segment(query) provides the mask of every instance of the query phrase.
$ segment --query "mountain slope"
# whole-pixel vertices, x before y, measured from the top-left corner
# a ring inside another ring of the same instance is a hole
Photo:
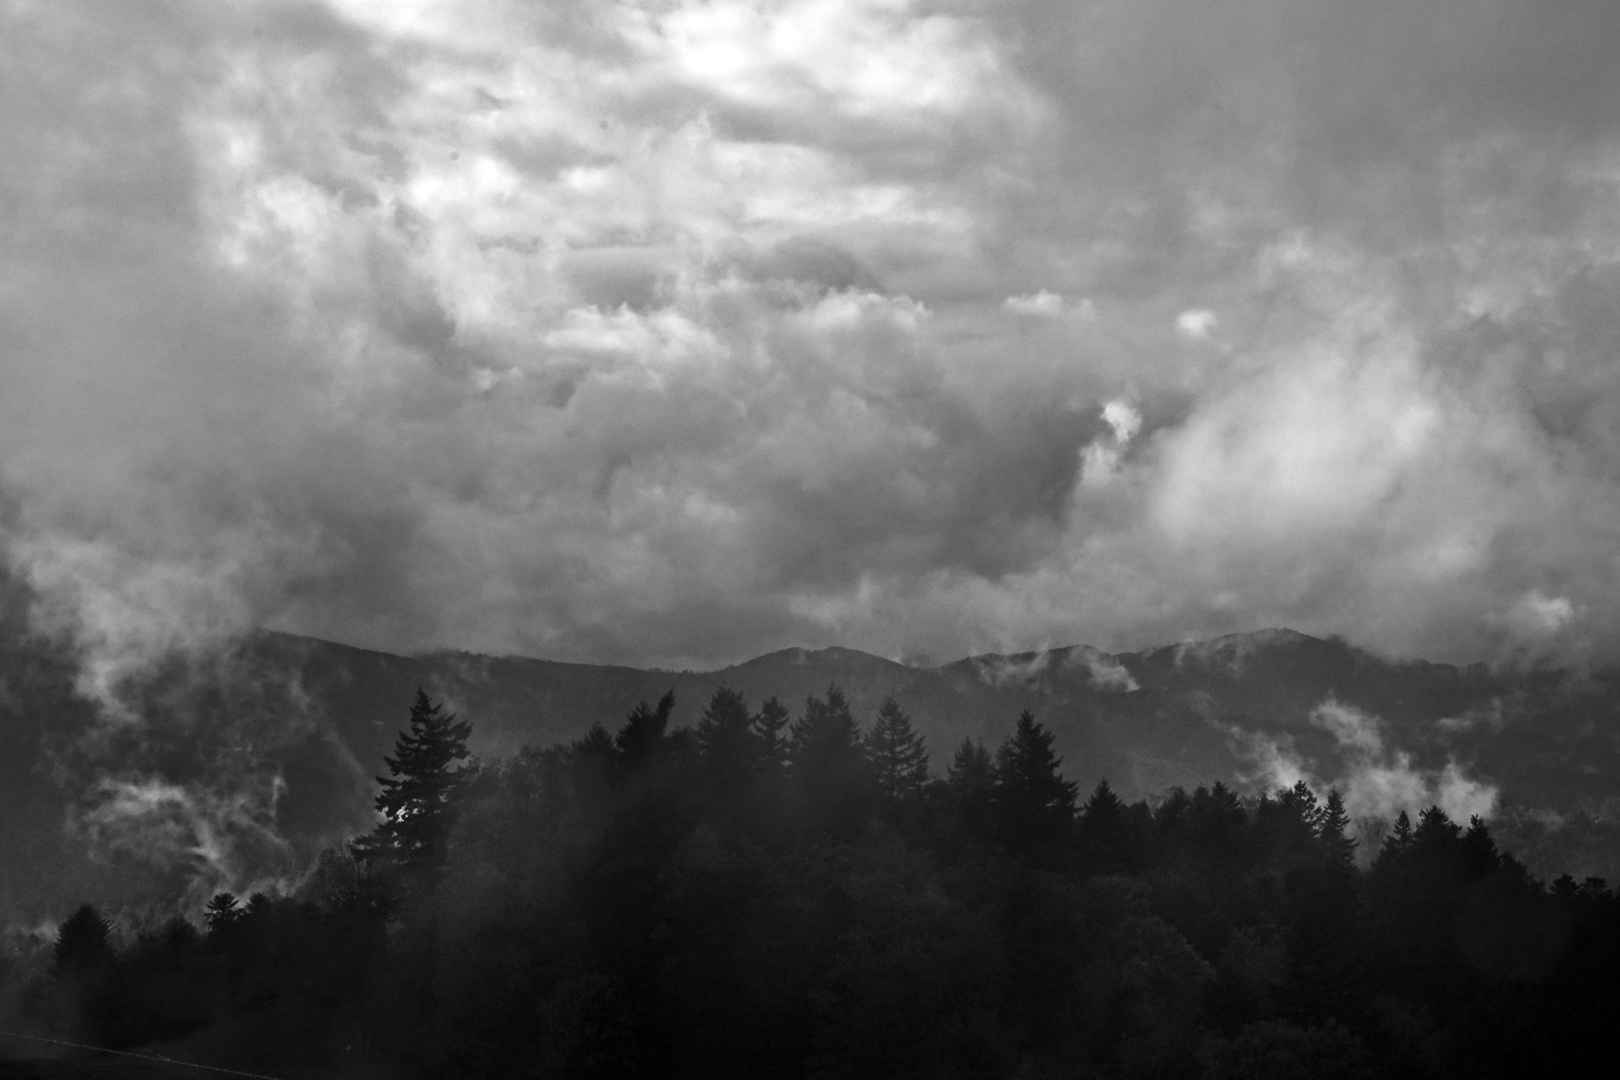
[[[199,898],[224,881],[240,887],[294,877],[320,849],[369,827],[373,784],[419,685],[474,723],[473,749],[485,759],[577,738],[598,722],[612,730],[638,701],[676,692],[675,726],[694,723],[717,686],[731,686],[755,706],[773,694],[798,716],[807,696],[839,685],[864,723],[888,695],[906,707],[929,742],[938,773],[965,737],[997,745],[1025,708],[1053,730],[1068,775],[1087,790],[1105,777],[1129,799],[1221,780],[1252,791],[1300,775],[1342,787],[1365,807],[1390,812],[1402,801],[1455,797],[1458,806],[1487,805],[1492,794],[1563,816],[1613,797],[1620,779],[1620,681],[1612,675],[1498,671],[1383,659],[1338,641],[1273,630],[1115,655],[1079,646],[1034,653],[976,656],[933,668],[914,668],[850,649],[786,649],[714,672],[675,672],[454,653],[404,657],[277,633],[261,633],[214,657],[171,662],[125,695],[138,722],[108,720],[73,692],[73,664],[18,632],[0,650],[0,811],[0,906],[17,920],[41,918],[91,894],[131,908]]]

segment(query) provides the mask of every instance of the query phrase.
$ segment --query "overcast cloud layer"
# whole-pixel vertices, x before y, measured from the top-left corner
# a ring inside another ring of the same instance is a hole
[[[257,624],[398,651],[442,647],[636,664],[717,665],[790,644],[842,644],[909,658],[1083,642],[1116,649],[1279,624],[1430,659],[1617,658],[1620,642],[1620,9],[1608,0],[1149,0],[681,2],[0,2],[0,484],[8,558],[38,589],[37,624],[75,637],[104,686],[161,646],[216,640]]]

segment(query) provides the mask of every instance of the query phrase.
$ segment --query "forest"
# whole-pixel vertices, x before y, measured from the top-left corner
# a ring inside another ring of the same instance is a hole
[[[864,725],[835,685],[794,715],[774,697],[756,706],[721,688],[692,727],[671,728],[672,694],[572,742],[482,763],[467,753],[471,727],[420,692],[378,788],[376,830],[323,854],[315,871],[289,895],[214,896],[200,925],[181,917],[123,935],[89,902],[65,919],[47,958],[0,968],[5,1029],[270,1075],[413,1077],[1194,1078],[1515,1077],[1589,1073],[1593,1060],[1613,1060],[1620,993],[1620,901],[1601,879],[1540,881],[1495,843],[1485,821],[1453,822],[1436,806],[1396,820],[1376,852],[1359,852],[1340,796],[1305,786],[1247,797],[1219,783],[1127,804],[1104,783],[1084,794],[1065,778],[1048,730],[1027,711],[1000,747],[964,741],[941,776],[902,706],[891,699]]]

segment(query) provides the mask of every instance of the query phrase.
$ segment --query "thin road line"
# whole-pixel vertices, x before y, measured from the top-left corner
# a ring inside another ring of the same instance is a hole
[[[154,1062],[239,1076],[254,1078],[254,1080],[281,1080],[277,1077],[179,1060],[154,1054],[144,1054],[106,1048],[59,1039],[19,1033],[0,1029],[0,1035],[49,1043],[108,1054],[113,1054],[135,1058],[147,1062]]]

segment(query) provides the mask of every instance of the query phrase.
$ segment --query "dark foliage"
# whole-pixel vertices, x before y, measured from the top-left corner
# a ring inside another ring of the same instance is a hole
[[[754,711],[732,690],[716,691],[696,728],[669,730],[671,698],[635,707],[622,725],[477,769],[450,771],[468,732],[420,698],[389,794],[420,775],[440,838],[406,843],[399,836],[326,853],[298,897],[210,900],[205,935],[176,919],[116,948],[105,919],[87,906],[63,923],[51,967],[21,996],[32,1024],[112,1046],[175,1045],[215,1066],[429,1077],[895,1077],[1326,1078],[1591,1075],[1602,1070],[1620,997],[1620,902],[1602,880],[1540,882],[1497,846],[1485,822],[1454,823],[1437,807],[1398,821],[1364,872],[1339,793],[1320,798],[1304,784],[1249,800],[1218,784],[1128,804],[1103,782],[1079,806],[1043,727],[1027,712],[1000,749],[964,741],[943,778],[928,778],[926,750],[898,703],[888,702],[865,730],[834,686],[792,722],[773,698]],[[443,863],[437,889],[417,890],[384,867],[411,851]],[[390,822],[422,815],[390,794]]]
[[[876,719],[865,737],[865,747],[878,787],[891,799],[913,798],[919,794],[928,779],[928,753],[923,740],[917,733],[909,717],[891,696],[881,704]]]
[[[468,757],[466,741],[471,732],[470,725],[444,713],[442,708],[419,689],[410,714],[410,732],[400,732],[393,756],[384,758],[392,776],[378,779],[380,789],[375,806],[384,819],[371,835],[356,842],[355,853],[364,859],[385,861],[417,879],[438,870],[445,863],[447,839],[457,814],[453,796],[463,777],[452,766]]]

